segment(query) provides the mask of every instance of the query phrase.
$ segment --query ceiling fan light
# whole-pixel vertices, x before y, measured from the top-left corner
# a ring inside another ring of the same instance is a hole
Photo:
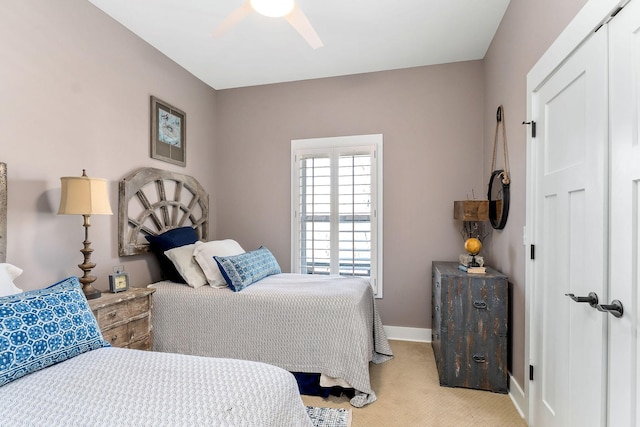
[[[255,11],[265,16],[270,17],[280,17],[284,16],[288,14],[293,10],[294,4],[294,0],[250,0],[251,5]]]

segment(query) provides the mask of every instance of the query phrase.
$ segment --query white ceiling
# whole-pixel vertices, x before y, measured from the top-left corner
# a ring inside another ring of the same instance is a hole
[[[305,41],[283,18],[267,18],[254,12],[218,39],[211,32],[231,13],[247,0],[89,0],[89,1],[214,89],[222,89],[353,74],[480,59],[484,56],[510,0],[296,0],[324,43],[324,47],[314,50]]]

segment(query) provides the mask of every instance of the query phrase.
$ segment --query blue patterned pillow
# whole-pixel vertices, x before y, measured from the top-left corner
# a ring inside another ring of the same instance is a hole
[[[110,346],[103,338],[96,320],[81,289],[77,277],[70,277],[47,288],[8,296],[0,297],[0,386],[33,372],[97,348]]]
[[[230,288],[235,291],[240,291],[253,283],[270,275],[282,273],[280,267],[271,252],[266,247],[262,246],[259,249],[238,255],[225,257],[223,256],[213,256],[218,264],[221,272]]]

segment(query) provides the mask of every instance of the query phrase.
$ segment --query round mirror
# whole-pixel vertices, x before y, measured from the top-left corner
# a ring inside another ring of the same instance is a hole
[[[489,211],[489,219],[491,224],[494,229],[504,229],[507,220],[509,208],[509,182],[505,183],[504,174],[503,170],[494,170],[491,176],[488,189]]]

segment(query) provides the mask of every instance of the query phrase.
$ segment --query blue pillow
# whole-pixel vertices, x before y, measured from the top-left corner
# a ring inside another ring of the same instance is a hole
[[[77,277],[70,277],[47,288],[8,296],[0,297],[0,386],[10,382],[30,373],[71,358],[94,349],[111,346],[103,339],[100,329],[83,293]]]
[[[181,283],[186,283],[180,274],[176,269],[173,263],[164,253],[164,252],[174,248],[192,244],[198,241],[198,236],[194,228],[186,226],[169,230],[157,236],[147,235],[145,237],[150,245],[150,249],[154,252],[159,262],[163,279]]]
[[[234,256],[213,256],[218,264],[221,272],[230,288],[234,291],[238,292],[250,285],[270,275],[282,273],[280,267],[271,252],[266,247],[262,246],[259,249]]]

